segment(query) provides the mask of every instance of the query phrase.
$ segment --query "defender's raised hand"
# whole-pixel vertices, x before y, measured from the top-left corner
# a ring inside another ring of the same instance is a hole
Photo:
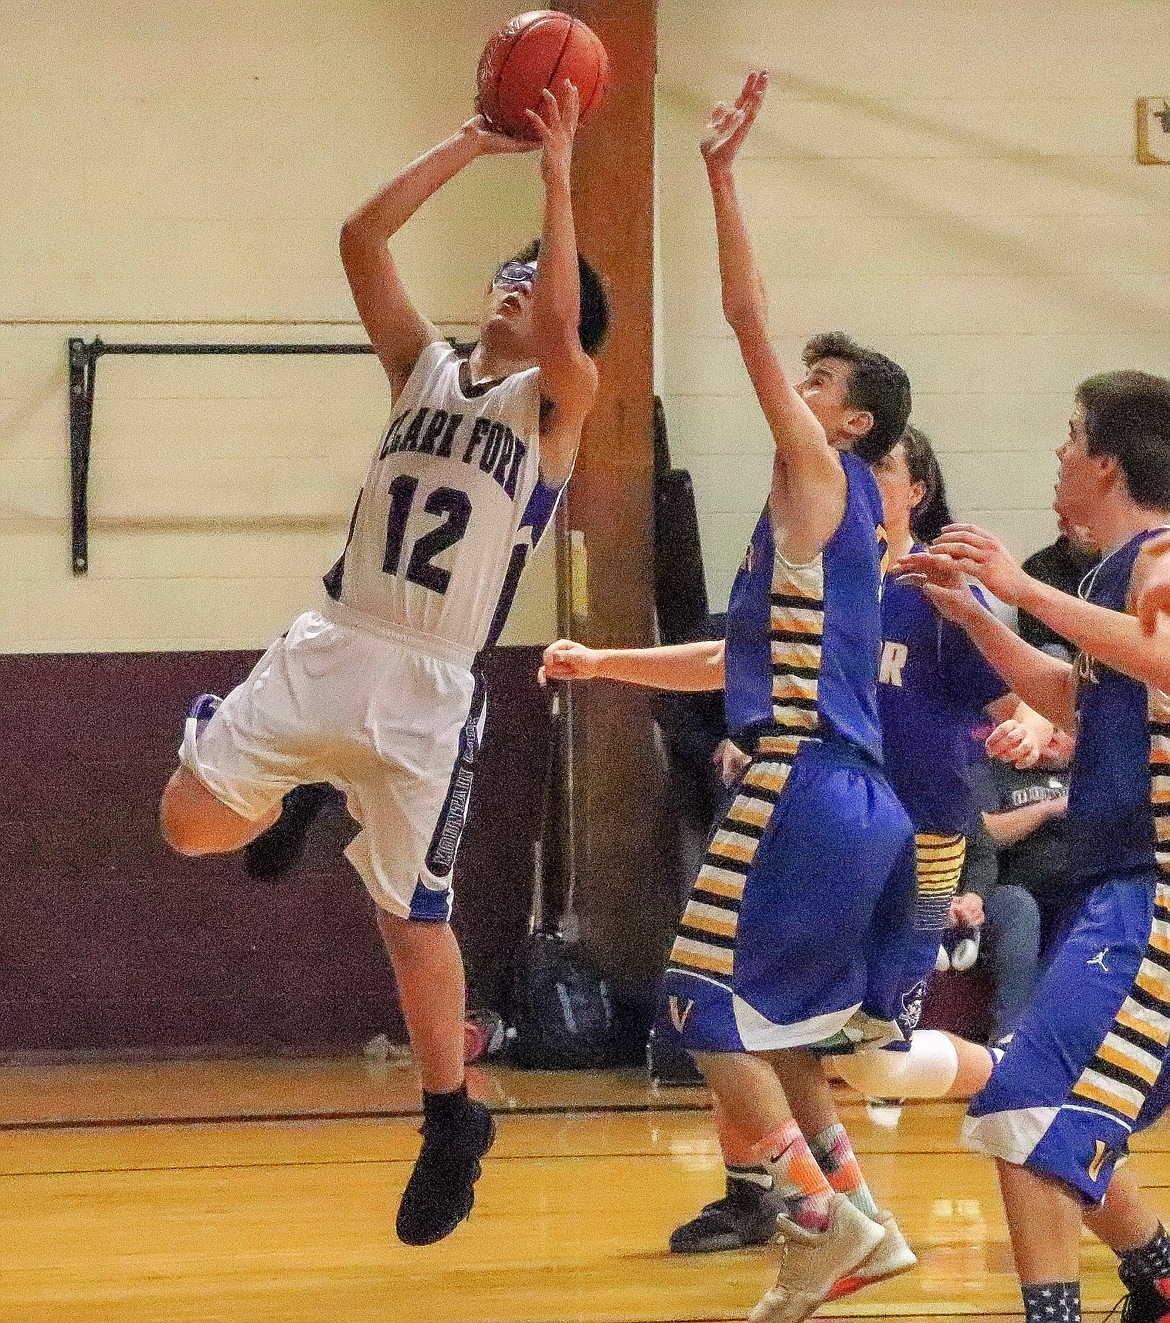
[[[712,109],[699,147],[709,172],[725,171],[732,165],[761,107],[771,78],[766,70],[753,70],[748,74],[741,92],[733,106],[721,101]]]
[[[912,553],[890,568],[890,574],[899,579],[917,584],[944,617],[957,623],[983,610],[972,592],[958,561],[950,556],[936,552],[933,547],[927,551]]]

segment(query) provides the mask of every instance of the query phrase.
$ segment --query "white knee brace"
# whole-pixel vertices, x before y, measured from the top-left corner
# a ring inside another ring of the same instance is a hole
[[[950,1039],[941,1031],[919,1030],[914,1033],[908,1051],[877,1050],[833,1057],[833,1064],[847,1084],[866,1098],[932,1099],[943,1097],[955,1082],[959,1068],[958,1052]]]

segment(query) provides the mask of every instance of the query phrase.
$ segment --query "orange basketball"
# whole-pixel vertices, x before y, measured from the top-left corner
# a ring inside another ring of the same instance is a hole
[[[598,109],[605,99],[609,77],[608,55],[602,42],[583,21],[552,9],[521,13],[494,34],[485,47],[477,69],[477,109],[495,129],[516,138],[531,139],[537,137],[524,111],[539,109],[545,88],[557,92],[564,81],[572,81],[579,93],[581,122]]]

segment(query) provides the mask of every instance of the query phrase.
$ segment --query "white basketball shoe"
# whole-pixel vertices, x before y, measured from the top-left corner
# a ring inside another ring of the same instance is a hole
[[[867,1258],[851,1273],[837,1280],[827,1300],[835,1300],[868,1286],[906,1272],[916,1265],[917,1259],[891,1213],[887,1211],[880,1211],[877,1224],[883,1231],[883,1237]]]
[[[778,1220],[777,1242],[782,1245],[783,1257],[775,1284],[768,1290],[750,1313],[748,1323],[802,1323],[823,1303],[832,1297],[838,1282],[852,1277],[886,1238],[885,1228],[856,1209],[846,1196],[838,1193],[832,1197],[829,1226],[821,1233],[810,1232],[783,1217]]]

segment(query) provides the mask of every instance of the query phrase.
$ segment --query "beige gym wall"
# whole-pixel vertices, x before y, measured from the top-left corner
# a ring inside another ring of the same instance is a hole
[[[90,571],[84,578],[70,574],[66,340],[71,334],[113,341],[357,341],[363,338],[337,256],[337,232],[344,215],[408,160],[471,114],[475,62],[486,35],[512,12],[507,4],[452,0],[428,7],[381,0],[116,0],[86,11],[56,0],[5,4],[0,91],[0,252],[0,652],[251,648],[265,644],[320,592],[319,577],[341,551],[354,498],[390,402],[383,376],[373,358],[104,358],[99,363],[90,484]],[[446,329],[474,323],[491,266],[539,228],[541,191],[534,155],[478,162],[434,200],[403,233],[396,249],[418,305]],[[550,539],[529,571],[506,640],[546,641],[556,620]]]
[[[259,647],[307,603],[343,540],[349,510],[388,400],[372,359],[103,359],[99,366],[91,480],[91,570],[81,579],[70,574],[66,337],[145,340],[353,340],[361,338],[335,251],[339,219],[393,170],[466,116],[478,47],[511,6],[451,0],[426,8],[390,0],[116,0],[86,15],[57,0],[5,5],[0,103],[0,221],[0,652]],[[1170,169],[1133,163],[1134,97],[1169,93],[1170,3],[1141,0],[660,0],[659,104],[663,334],[658,350],[675,462],[695,472],[713,606],[721,607],[766,486],[770,446],[719,307],[711,214],[695,146],[703,110],[760,60],[779,76],[740,177],[765,262],[777,342],[791,365],[811,331],[842,325],[902,358],[916,378],[916,417],[938,440],[956,508],[1001,530],[1023,552],[1050,536],[1049,494],[1073,385],[1088,372],[1123,364],[1170,371]],[[398,251],[420,306],[449,327],[474,320],[485,272],[538,223],[540,195],[534,158],[478,162],[404,231]],[[541,641],[554,631],[550,546],[544,547],[512,615],[511,641]]]
[[[769,287],[774,337],[787,365],[798,370],[800,347],[814,331],[841,326],[901,359],[915,380],[915,419],[937,440],[955,510],[989,525],[1025,554],[1052,536],[1051,492],[1075,384],[1093,372],[1121,366],[1170,373],[1170,167],[1139,166],[1134,160],[1135,98],[1170,95],[1170,3],[1152,0],[661,0],[659,27],[659,147],[663,324],[660,367],[674,459],[695,475],[712,606],[720,609],[767,488],[771,447],[733,341],[721,318],[711,208],[697,151],[702,114],[713,99],[735,97],[748,66],[767,65],[776,81],[738,174]]]

